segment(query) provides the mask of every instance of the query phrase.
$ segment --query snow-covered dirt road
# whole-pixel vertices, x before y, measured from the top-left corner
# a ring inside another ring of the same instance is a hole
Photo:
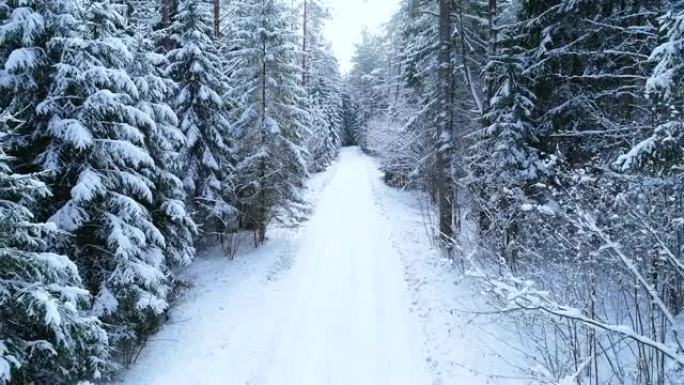
[[[123,384],[130,385],[425,385],[434,383],[428,371],[422,329],[418,317],[410,311],[412,300],[406,285],[404,268],[391,239],[389,222],[377,206],[373,185],[379,176],[371,160],[355,148],[344,149],[337,164],[312,183],[318,187],[315,209],[309,221],[300,230],[275,229],[265,246],[240,256],[234,263],[218,256],[201,257],[185,275],[194,285],[177,308],[172,310],[170,322],[153,337],[131,369],[123,373]]]

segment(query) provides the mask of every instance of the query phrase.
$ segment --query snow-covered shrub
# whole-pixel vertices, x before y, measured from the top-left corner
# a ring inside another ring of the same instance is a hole
[[[384,173],[385,182],[389,185],[400,187],[404,187],[412,184],[412,179],[418,175],[422,155],[421,134],[405,127],[395,120],[385,115],[381,115],[367,123],[368,139],[368,146],[379,159],[381,169]]]

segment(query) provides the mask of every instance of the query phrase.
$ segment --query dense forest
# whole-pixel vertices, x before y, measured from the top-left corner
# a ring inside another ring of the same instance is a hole
[[[322,35],[322,21],[329,15],[313,0],[305,14],[282,1],[126,0],[1,0],[0,13],[0,384],[60,384],[104,380],[120,365],[131,362],[143,341],[157,329],[178,288],[175,272],[192,261],[196,251],[219,242],[230,248],[230,239],[241,230],[251,231],[255,244],[263,243],[269,222],[301,217],[300,186],[309,173],[324,169],[334,159],[345,135],[342,128],[344,89],[338,65]]]
[[[684,123],[684,2],[677,0],[405,0],[382,34],[366,33],[357,50],[347,84],[358,112],[356,137],[365,150],[380,157],[387,183],[422,189],[434,207],[435,235],[467,276],[479,283],[491,302],[491,312],[500,313],[521,335],[517,345],[531,364],[524,371],[535,383],[574,384],[680,384],[684,379]]]
[[[185,284],[177,275],[204,249],[220,246],[228,257],[235,254],[236,238],[248,233],[255,246],[265,243],[270,224],[290,226],[305,220],[310,210],[303,195],[307,178],[332,164],[343,144],[356,144],[377,159],[388,185],[422,192],[427,208],[425,218],[436,244],[464,278],[473,282],[492,313],[517,334],[507,343],[524,356],[526,383],[566,385],[684,385],[684,0],[405,0],[381,32],[366,31],[358,44],[350,72],[342,75],[323,30],[331,14],[324,0],[0,0],[0,385],[66,385],[108,382],[119,369],[134,361],[150,335],[157,331]]]

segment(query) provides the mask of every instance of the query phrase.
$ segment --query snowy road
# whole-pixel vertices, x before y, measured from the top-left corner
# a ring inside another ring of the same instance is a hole
[[[171,314],[171,321],[152,339],[136,364],[124,374],[123,384],[130,385],[427,385],[433,381],[427,373],[421,327],[416,316],[409,311],[411,301],[404,278],[404,270],[390,239],[389,224],[376,205],[371,180],[378,177],[371,160],[354,148],[343,150],[338,164],[320,178],[327,178],[327,184],[319,193],[315,210],[309,222],[299,231],[276,230],[265,246],[239,258],[234,264],[216,256],[199,260],[190,270],[188,278],[195,283],[187,297]]]

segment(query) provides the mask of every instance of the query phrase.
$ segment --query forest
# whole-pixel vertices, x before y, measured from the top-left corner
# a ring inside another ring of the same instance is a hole
[[[150,337],[168,321],[168,313],[189,286],[180,273],[205,251],[218,246],[232,260],[245,233],[255,248],[268,242],[271,227],[300,227],[313,211],[304,194],[308,179],[334,165],[342,146],[355,145],[377,160],[385,183],[395,189],[418,192],[424,207],[423,221],[435,245],[463,279],[475,286],[487,309],[517,334],[509,343],[528,365],[520,369],[526,384],[581,385],[684,385],[684,0],[400,0],[398,10],[380,31],[364,31],[347,74],[342,73],[324,31],[332,12],[323,0],[0,0],[0,385],[64,385],[106,383],[135,360]]]
[[[301,37],[296,31],[299,18],[294,9],[279,1],[250,0],[225,2],[154,0],[4,0],[0,2],[0,286],[0,384],[71,384],[81,380],[104,380],[118,364],[130,362],[138,346],[157,328],[179,287],[173,272],[192,261],[197,250],[217,241],[230,246],[230,236],[243,228],[252,232],[255,244],[264,242],[267,224],[282,218],[297,218],[301,207],[299,192],[303,179],[330,164],[342,142],[342,77],[322,38],[319,19],[325,18],[324,10],[310,7],[305,56],[300,55]]]
[[[359,46],[347,80],[352,99],[358,102],[358,144],[380,158],[387,183],[422,189],[434,208],[429,215],[436,220],[434,235],[453,256],[465,274],[479,283],[491,302],[491,312],[502,313],[521,335],[527,359],[535,365],[523,371],[547,384],[680,384],[684,379],[684,190],[684,83],[684,2],[676,0],[467,0],[405,1],[381,34],[367,33]]]

